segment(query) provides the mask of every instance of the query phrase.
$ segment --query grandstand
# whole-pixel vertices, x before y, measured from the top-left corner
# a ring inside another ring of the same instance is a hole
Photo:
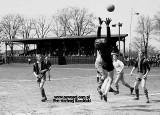
[[[51,57],[52,63],[58,64],[62,64],[79,63],[94,63],[95,57],[95,55],[94,42],[97,37],[96,35],[91,35],[87,36],[77,36],[59,37],[40,38],[32,38],[20,39],[4,40],[4,42],[10,42],[22,44],[24,45],[23,53],[19,54],[18,57],[12,56],[12,61],[16,60],[16,61],[15,62],[21,62],[20,59],[21,56],[26,56],[34,59],[35,54],[39,53],[40,54],[44,55],[48,55]],[[129,35],[125,34],[121,34],[120,37],[120,41],[123,42],[123,51],[122,55],[125,56],[125,37]],[[112,44],[116,45],[117,41],[119,41],[119,35],[117,34],[113,34],[112,36],[111,34]],[[30,50],[28,50],[24,47],[29,44],[30,44],[34,45],[34,49]],[[106,35],[102,35],[102,37],[106,37]],[[27,61],[22,61],[25,62]],[[8,54],[7,55],[8,57]],[[6,58],[7,60],[7,57]]]

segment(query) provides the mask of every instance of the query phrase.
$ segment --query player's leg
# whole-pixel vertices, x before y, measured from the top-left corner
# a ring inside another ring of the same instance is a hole
[[[107,80],[106,78],[104,82],[105,84],[105,92],[103,94],[104,99],[107,103],[107,95],[110,89],[112,81],[113,81],[114,71],[113,69],[112,71],[109,71],[108,74]]]
[[[50,76],[51,78],[50,74],[50,70],[48,70],[48,74],[49,80],[50,82]]]
[[[142,79],[142,89],[144,90],[144,94],[145,94],[147,100],[146,103],[149,103],[149,100],[148,91],[146,87],[146,80],[148,79]]]
[[[115,90],[111,87],[110,86],[109,92],[113,92],[115,95],[116,90]]]
[[[99,61],[95,62],[95,67],[97,70],[97,76],[99,79],[98,86],[97,90],[100,96],[101,100],[103,99],[102,94],[104,93],[101,93],[105,91],[105,88],[104,81],[107,77],[107,71],[102,68],[102,66],[101,62],[97,62]],[[114,90],[113,89],[109,90],[113,92]],[[102,87],[102,85],[103,85],[103,86]]]
[[[97,89],[97,90],[101,96],[103,91],[104,94],[106,87],[106,85],[108,81],[108,76],[107,78],[108,74],[107,71],[103,70],[103,72],[102,73],[98,72],[100,77],[99,82],[98,81],[99,85]],[[115,93],[116,91],[111,87],[110,86],[109,92],[111,92]],[[105,81],[105,82],[104,83],[104,81]],[[103,85],[103,86],[102,87],[102,85]],[[102,97],[101,98],[102,100]]]
[[[102,99],[102,95],[101,88],[104,81],[103,76],[102,78],[102,73],[97,70],[97,76],[99,77],[98,86],[97,90],[99,94],[101,99]]]
[[[40,89],[40,85],[41,81],[39,82],[37,82]]]
[[[103,79],[103,82],[101,86],[101,92],[104,93],[106,88],[106,85],[108,81],[108,75],[106,70],[103,70],[101,79]]]
[[[96,61],[95,63],[95,67],[97,71],[97,82],[99,83],[101,79],[103,70],[102,66],[102,62],[100,61]],[[97,53],[97,55],[98,55],[98,54]]]
[[[107,85],[109,81],[109,77],[105,78],[101,88],[102,95],[102,99],[103,97],[106,102],[107,102],[107,95],[105,94],[106,88]]]
[[[47,100],[47,99],[44,88],[45,81],[46,80],[42,78],[40,84],[39,88],[40,86],[40,91],[42,96],[42,100],[41,101],[43,102]]]
[[[137,78],[135,83],[134,86],[136,97],[134,100],[139,100],[139,88],[138,88],[141,81],[141,78]]]
[[[98,86],[97,90],[100,94],[100,90],[103,83],[104,79],[102,78],[103,70],[102,66],[99,61],[96,61],[95,63],[95,67],[97,71],[97,78]]]
[[[118,84],[121,78],[121,74],[117,74],[117,76],[114,82],[114,83],[116,90],[115,94],[119,94],[119,84]]]
[[[130,94],[132,94],[134,89],[134,88],[129,85],[129,84],[125,82],[124,78],[124,74],[122,74],[121,78],[122,84],[130,89]]]
[[[103,93],[105,89],[104,84],[102,89],[102,83],[103,85],[104,81],[107,77],[107,71],[105,71],[102,67],[102,62],[100,61],[96,61],[95,63],[95,67],[97,71],[97,78],[98,86],[97,90],[99,94],[101,99],[102,99],[102,93],[103,95],[102,91]],[[110,88],[109,92],[110,90],[110,92],[114,92],[116,91],[112,89],[114,88]]]
[[[97,69],[97,82],[99,83],[102,75],[101,74]]]

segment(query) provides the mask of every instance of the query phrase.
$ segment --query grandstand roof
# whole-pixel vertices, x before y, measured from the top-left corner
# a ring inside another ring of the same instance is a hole
[[[18,42],[32,44],[37,43],[37,41],[46,41],[57,40],[72,39],[96,39],[97,37],[97,35],[88,35],[86,36],[74,36],[60,37],[53,37],[39,38],[30,38],[16,39],[10,39],[12,40],[8,39],[5,39],[2,41],[7,42]],[[119,40],[119,34],[112,34],[111,37],[117,41]],[[120,34],[120,40],[122,40],[127,36],[129,35],[127,34]],[[106,37],[106,35],[102,35],[102,37]]]

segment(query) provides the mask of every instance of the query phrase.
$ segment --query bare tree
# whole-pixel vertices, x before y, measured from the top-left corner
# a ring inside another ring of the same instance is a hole
[[[154,16],[155,24],[154,26],[155,30],[155,34],[159,36],[158,37],[156,40],[160,42],[160,36],[159,38],[160,32],[160,12],[156,12],[158,13]]]
[[[61,36],[65,36],[64,33],[65,35],[64,30],[65,30],[61,24],[60,23],[58,15],[56,15],[54,16],[53,17],[54,22],[53,25],[54,23],[53,27],[54,25],[53,30],[53,35],[54,33],[57,37]]]
[[[94,20],[97,18],[92,14],[94,13],[88,13],[90,12],[86,9],[85,8],[81,9],[77,7],[69,7],[58,11],[56,21],[58,21],[57,23],[61,24],[58,26],[61,27],[61,32],[62,30],[64,31],[59,33],[63,33],[63,36],[69,35],[70,36],[83,36],[94,33],[96,28],[95,23],[94,25]]]
[[[38,18],[33,20],[33,27],[35,31],[36,35],[38,38],[42,38],[46,37],[53,28],[53,26],[52,21],[54,20],[50,19],[45,18],[47,17],[42,16],[38,17]]]
[[[33,30],[33,26],[32,19],[26,19],[28,18],[24,19],[23,23],[22,24],[20,31],[20,33],[23,39],[24,38],[30,38],[32,36],[31,31]]]
[[[152,47],[149,45],[149,41],[154,37],[150,36],[153,34],[154,28],[154,24],[152,18],[151,20],[149,16],[142,16],[144,15],[140,16],[139,21],[138,19],[136,31],[137,33],[137,38],[136,36],[133,43],[134,47],[139,49],[139,48],[144,50],[146,55],[147,55],[148,47]]]
[[[33,32],[33,20],[28,18],[25,18],[23,22],[20,30],[19,31],[19,32],[23,39],[31,38],[33,34],[32,30]],[[24,53],[26,53],[29,49],[30,45],[28,44],[24,44]],[[23,46],[22,45],[22,47],[23,47]]]
[[[17,37],[18,31],[20,28],[22,24],[23,20],[23,19],[20,15],[16,15],[10,14],[8,15],[7,15],[3,17],[1,23],[0,21],[1,29],[2,29],[1,32],[1,36],[8,39],[15,39],[16,35]],[[11,55],[13,55],[13,43],[11,42],[7,44],[10,46],[11,50]]]

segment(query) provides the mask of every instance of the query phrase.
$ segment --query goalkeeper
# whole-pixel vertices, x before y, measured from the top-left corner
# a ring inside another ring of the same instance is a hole
[[[36,58],[37,62],[33,64],[33,72],[37,80],[37,82],[39,85],[39,86],[41,93],[42,97],[41,101],[44,102],[47,100],[47,99],[44,88],[43,89],[46,79],[46,72],[48,71],[47,66],[42,59],[40,54],[36,55]]]
[[[101,38],[101,26],[103,22],[101,19],[102,18],[99,18],[99,22],[100,26],[98,27],[97,36],[98,39],[95,40],[95,47],[97,51],[97,56],[95,64],[95,66],[97,70],[97,72],[101,73],[102,77],[101,78],[100,85],[103,85],[101,86],[100,87],[99,94],[101,95],[101,99],[105,99],[103,100],[107,102],[107,95],[110,89],[112,81],[113,81],[114,69],[113,63],[112,62],[112,58],[111,54],[113,46],[111,40],[111,36],[109,24],[110,24],[111,20],[110,18],[106,18],[106,21],[105,21],[107,28],[107,37],[105,38]]]

